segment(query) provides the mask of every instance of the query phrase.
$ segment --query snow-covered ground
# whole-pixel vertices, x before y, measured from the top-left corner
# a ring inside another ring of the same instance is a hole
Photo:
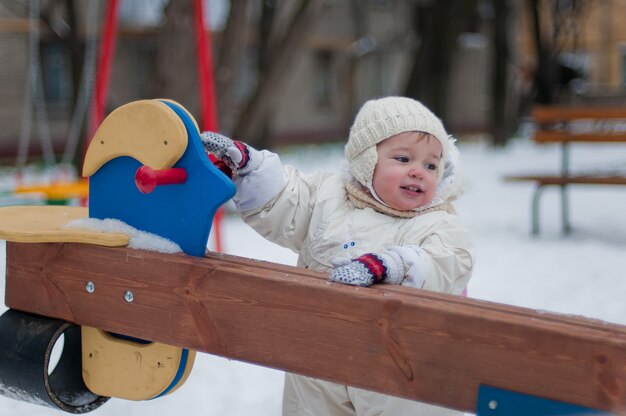
[[[617,187],[575,187],[570,189],[571,221],[575,230],[569,237],[562,237],[560,230],[559,194],[557,188],[545,190],[541,203],[542,234],[537,238],[530,235],[530,204],[533,188],[531,184],[503,183],[502,175],[526,172],[556,172],[560,162],[559,148],[550,146],[540,148],[521,139],[498,151],[476,143],[460,145],[466,176],[466,193],[456,206],[473,234],[478,261],[468,290],[471,297],[561,313],[586,316],[626,325],[626,219],[624,215],[626,204],[626,189]],[[118,416],[168,415],[181,414],[192,416],[279,415],[282,390],[282,372],[228,360],[199,353],[191,376],[182,388],[170,396],[146,402],[132,402],[113,399],[91,414]],[[296,254],[265,241],[233,215],[224,222],[225,251],[232,254],[295,265]],[[572,150],[572,165],[575,170],[597,166],[626,171],[626,147],[617,145],[576,145]],[[341,169],[341,146],[310,147],[284,150],[283,162],[294,164],[307,171],[323,168],[329,170]],[[58,411],[23,403],[0,397],[0,416],[26,414],[32,416],[60,415]],[[5,250],[3,241],[0,245],[0,280],[4,277]],[[0,289],[0,297],[5,293],[3,283]]]

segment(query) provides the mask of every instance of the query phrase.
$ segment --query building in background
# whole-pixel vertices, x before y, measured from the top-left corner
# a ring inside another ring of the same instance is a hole
[[[560,86],[556,100],[563,103],[617,103],[626,104],[626,19],[626,0],[608,0],[604,1],[582,0],[577,1],[539,1],[541,34],[544,47],[554,53],[557,62],[556,83]],[[537,47],[535,38],[533,16],[529,7],[521,7],[519,15],[519,32],[515,43],[518,53],[516,58],[517,64],[526,77],[530,78],[537,69]]]
[[[289,65],[288,70],[273,94],[272,106],[266,122],[268,144],[345,140],[353,116],[361,104],[369,98],[403,94],[419,41],[412,28],[413,2],[397,0],[370,0],[359,2],[342,0],[332,2]],[[623,102],[626,79],[626,8],[626,0],[607,0],[590,4],[584,19],[567,28],[571,33],[559,47],[558,56],[561,67],[572,69],[572,75],[564,85],[560,99],[568,102],[612,100]],[[454,54],[446,103],[446,123],[448,130],[456,134],[487,131],[490,118],[491,37],[489,1],[478,1],[479,12],[472,28],[459,36]],[[159,44],[165,0],[122,1],[108,106],[110,110],[130,101],[154,96],[153,76]],[[64,146],[74,110],[73,104],[80,80],[72,79],[73,67],[83,63],[71,58],[63,38],[67,39],[67,18],[62,16],[64,1],[41,0],[41,9],[48,13],[39,27],[39,64],[43,75],[43,96],[32,100],[42,99],[47,111],[46,121],[34,110],[32,121],[32,154],[40,153],[38,137],[41,129],[47,129],[58,153]],[[29,57],[29,40],[32,36],[27,1],[0,2],[0,153],[9,164],[22,134],[27,85],[27,75],[33,64]],[[537,61],[532,36],[532,19],[525,2],[511,1],[512,13],[509,17],[512,43],[510,92],[514,100],[528,93]],[[249,97],[257,78],[255,71],[257,38],[250,32],[235,91],[235,106]],[[79,25],[77,46],[84,49],[86,31],[100,30],[105,0],[95,2],[99,8],[97,21],[89,21],[85,2],[76,2]],[[217,47],[228,13],[228,2],[215,2],[209,11]],[[176,98],[194,114],[198,116],[198,98],[193,89]],[[195,62],[175,62],[170,64],[179,70],[182,77],[195,78]],[[179,47],[194,50],[192,27],[190,41]],[[222,114],[224,127],[229,125],[229,114]]]

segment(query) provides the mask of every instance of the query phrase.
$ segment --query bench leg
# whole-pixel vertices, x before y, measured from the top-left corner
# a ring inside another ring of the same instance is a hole
[[[571,230],[569,220],[569,208],[567,190],[567,185],[563,184],[561,187],[561,197],[562,219],[562,229],[564,235],[568,235]],[[566,141],[562,143],[562,158],[561,175],[566,179],[569,175],[569,142]]]
[[[538,184],[533,195],[532,202],[531,214],[532,218],[531,217],[532,225],[532,235],[539,235],[539,203],[541,194],[543,190],[543,186],[540,184]]]
[[[561,196],[562,218],[562,225],[563,235],[567,235],[571,232],[571,228],[569,220],[569,207],[568,200],[567,185],[563,185],[561,188]]]

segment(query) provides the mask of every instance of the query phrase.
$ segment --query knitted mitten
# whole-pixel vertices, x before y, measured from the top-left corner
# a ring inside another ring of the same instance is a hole
[[[257,168],[261,163],[263,157],[259,151],[241,142],[233,140],[225,136],[212,132],[202,132],[200,136],[206,151],[215,154],[215,156],[222,160],[234,171],[241,177]]]
[[[401,257],[396,253],[392,251],[387,251],[383,253],[368,253],[351,260],[341,258],[333,261],[334,269],[330,271],[330,280],[334,282],[358,286],[370,286],[375,283],[383,283],[400,284],[404,276],[404,266]]]

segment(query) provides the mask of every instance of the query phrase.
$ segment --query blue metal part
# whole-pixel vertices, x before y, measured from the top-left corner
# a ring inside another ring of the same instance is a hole
[[[615,416],[614,414],[594,409],[520,393],[488,386],[481,385],[479,389],[477,408],[477,416],[566,416],[583,415],[587,416],[591,415],[596,416]]]

